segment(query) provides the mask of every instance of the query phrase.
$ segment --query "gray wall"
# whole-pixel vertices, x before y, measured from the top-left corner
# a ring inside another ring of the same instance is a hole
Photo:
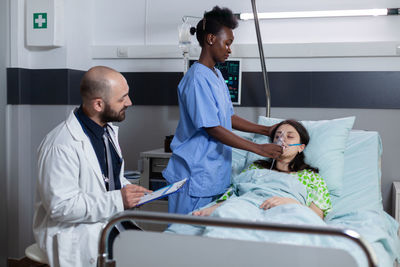
[[[6,217],[7,219],[6,198],[6,166],[6,121],[6,77],[7,51],[8,32],[7,31],[8,27],[7,0],[0,0],[0,71],[0,184],[3,186],[0,186],[0,266],[6,266],[7,250],[6,236],[7,232],[7,224]]]

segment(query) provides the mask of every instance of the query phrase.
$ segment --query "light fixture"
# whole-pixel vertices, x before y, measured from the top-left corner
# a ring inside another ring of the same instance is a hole
[[[277,19],[300,18],[311,18],[334,17],[342,17],[365,16],[380,16],[395,15],[399,15],[399,8],[385,8],[383,9],[370,9],[348,10],[340,10],[318,11],[306,11],[284,12],[268,12],[258,13],[258,19]],[[241,20],[245,20],[254,19],[253,13],[242,13],[238,15]]]

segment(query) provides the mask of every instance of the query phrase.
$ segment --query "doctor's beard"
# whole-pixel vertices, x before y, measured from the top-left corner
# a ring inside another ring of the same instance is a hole
[[[126,111],[127,107],[125,107],[119,111],[116,111],[111,108],[107,103],[105,103],[105,107],[103,112],[100,116],[101,121],[102,121],[106,123],[111,122],[120,122],[124,120],[125,118],[125,109]]]

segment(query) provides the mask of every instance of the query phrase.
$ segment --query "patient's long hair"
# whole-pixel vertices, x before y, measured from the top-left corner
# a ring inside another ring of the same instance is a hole
[[[274,128],[270,135],[274,139],[277,129],[282,125],[288,124],[295,128],[298,133],[300,137],[300,143],[306,146],[308,145],[310,138],[308,133],[305,127],[299,122],[293,119],[289,119],[281,122]],[[303,152],[299,152],[296,156],[289,164],[289,172],[297,172],[306,169],[310,170],[317,173],[319,172],[319,170],[305,163],[304,160],[305,157]],[[254,162],[257,166],[270,169],[271,167],[272,161],[263,160],[259,160]],[[276,164],[274,164],[273,169],[276,170]]]

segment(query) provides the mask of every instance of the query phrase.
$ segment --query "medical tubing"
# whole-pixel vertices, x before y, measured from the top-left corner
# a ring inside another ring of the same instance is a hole
[[[284,142],[283,137],[285,132],[283,131],[282,131],[278,138],[278,141],[276,143],[274,142],[276,144],[283,147]],[[274,165],[276,160],[275,161],[275,157],[272,161],[272,163],[270,169],[271,171]]]
[[[270,169],[271,171],[273,167],[273,166],[275,163],[275,159],[273,159],[272,162]]]
[[[208,226],[214,226],[234,228],[245,228],[255,230],[268,230],[285,232],[330,235],[338,236],[349,239],[356,243],[365,252],[368,262],[368,266],[374,267],[378,266],[377,258],[371,246],[355,231],[346,229],[330,227],[314,226],[299,225],[281,224],[230,219],[220,218],[202,217],[189,215],[173,214],[158,212],[134,211],[124,211],[112,217],[108,223],[104,225],[100,238],[97,267],[115,266],[115,261],[108,258],[108,238],[112,228],[117,224],[122,221],[128,220],[147,221],[162,223],[169,223],[190,224]]]
[[[266,117],[270,117],[271,100],[269,83],[267,70],[266,67],[264,54],[261,36],[260,31],[259,22],[256,5],[256,0],[251,0],[254,18],[255,27],[256,31],[258,47],[260,56],[260,60],[262,71],[263,79],[263,83],[266,94]]]
[[[189,68],[189,54],[188,52],[184,52],[183,55],[183,63],[184,75],[186,74]]]

